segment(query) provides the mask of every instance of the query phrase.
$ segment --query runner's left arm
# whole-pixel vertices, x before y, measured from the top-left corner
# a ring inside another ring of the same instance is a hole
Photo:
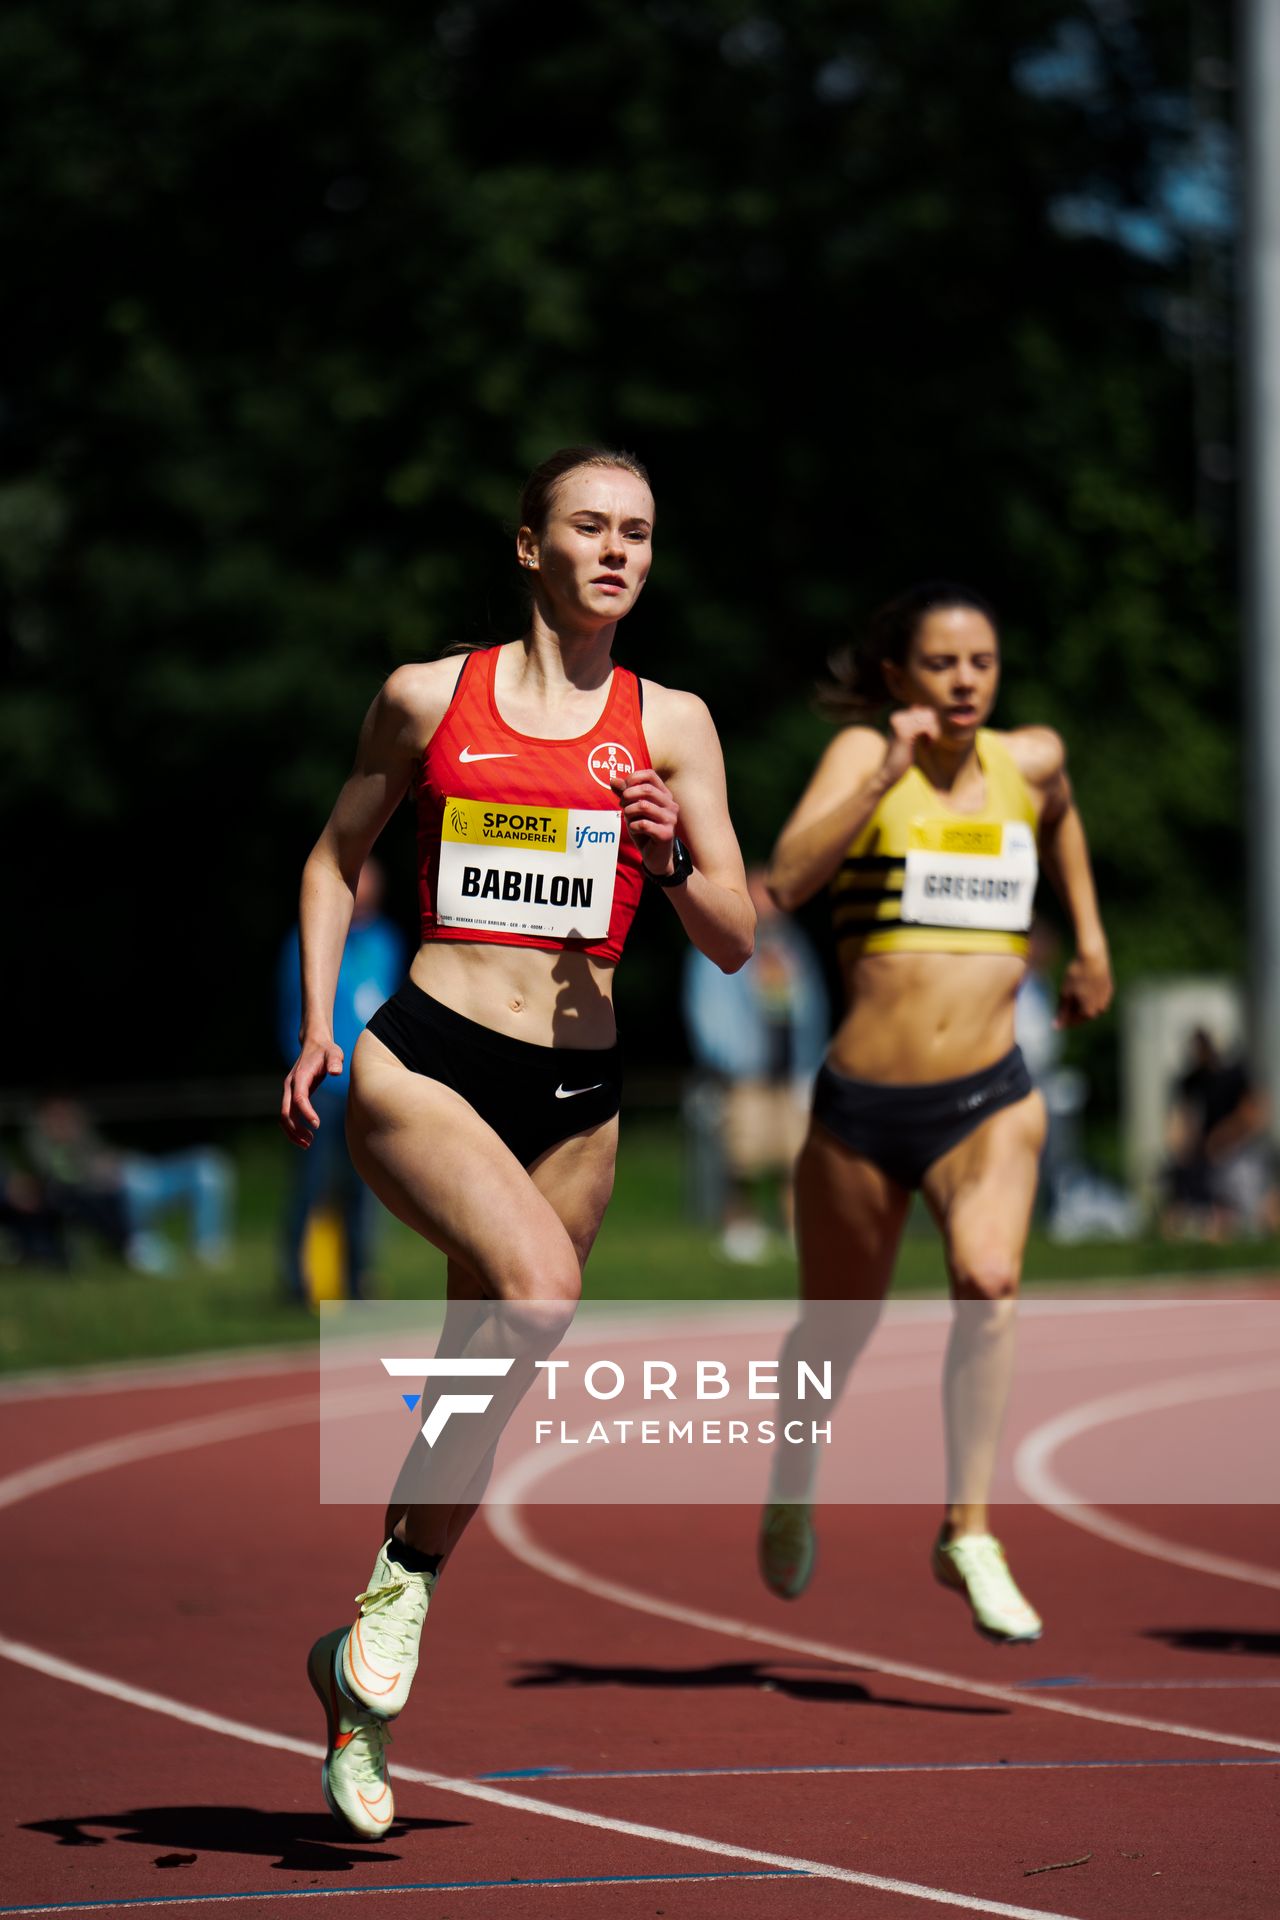
[[[1082,818],[1075,804],[1062,741],[1050,728],[1023,728],[1008,738],[1016,761],[1041,800],[1038,834],[1041,865],[1072,920],[1076,953],[1063,975],[1056,1024],[1060,1027],[1076,1025],[1098,1017],[1109,1007],[1114,989],[1108,945],[1101,918]]]
[[[624,818],[652,874],[671,874],[674,864],[672,840],[678,835],[693,859],[694,870],[687,881],[667,894],[693,944],[725,972],[736,972],[752,956],[756,915],[749,898],[743,861],[729,815],[722,750],[709,710],[701,699],[646,682],[645,730],[657,768],[639,769],[619,792]]]

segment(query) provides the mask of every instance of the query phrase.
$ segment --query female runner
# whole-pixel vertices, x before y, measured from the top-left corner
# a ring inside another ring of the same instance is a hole
[[[754,916],[727,807],[721,747],[705,704],[612,664],[613,637],[650,571],[654,506],[645,470],[631,455],[571,447],[544,461],[525,486],[515,551],[532,587],[531,628],[518,642],[394,671],[366,716],[353,771],[303,872],[301,903],[303,1014],[300,1055],[284,1083],[282,1126],[304,1148],[319,1123],[312,1092],[342,1065],[329,1020],[358,874],[381,829],[408,790],[416,797],[420,865],[421,943],[404,986],[371,1020],[353,1054],[347,1128],[354,1163],[384,1204],[446,1254],[449,1298],[572,1303],[613,1185],[621,1071],[612,1004],[612,977],[646,878],[665,890],[692,941],[728,972],[752,954]],[[329,1736],[322,1783],[330,1808],[362,1836],[382,1834],[393,1816],[384,1756],[386,1724],[407,1701],[429,1595],[475,1506],[408,1506],[393,1504],[354,1627],[324,1635],[309,1655],[309,1675],[326,1708]]]
[[[815,1087],[812,1124],[797,1167],[796,1195],[802,1295],[806,1300],[884,1299],[913,1192],[919,1188],[941,1232],[954,1300],[963,1304],[954,1316],[943,1379],[948,1498],[932,1561],[935,1577],[967,1598],[977,1629],[1000,1642],[1037,1639],[1042,1623],[1015,1585],[999,1544],[988,1531],[986,1501],[1013,1364],[1015,1303],[1045,1129],[1045,1113],[1014,1040],[1014,1001],[1025,967],[1038,863],[1046,870],[1073,923],[1076,955],[1062,981],[1058,1020],[1064,1026],[1098,1017],[1111,1001],[1112,979],[1081,820],[1073,801],[1061,739],[1046,727],[988,730],[1001,669],[995,615],[980,596],[944,582],[913,588],[876,615],[864,643],[836,660],[830,705],[845,717],[869,717],[892,704],[887,737],[867,725],[849,725],[830,743],[775,848],[768,881],[778,905],[791,910],[829,883],[847,1007]],[[815,1546],[811,1512],[814,1457],[779,1462],[764,1515],[759,1554],[765,1582],[782,1598],[799,1595],[811,1575]],[[873,1326],[878,1308],[846,1333],[832,1371],[841,1385]],[[804,1318],[790,1340],[803,1346]]]

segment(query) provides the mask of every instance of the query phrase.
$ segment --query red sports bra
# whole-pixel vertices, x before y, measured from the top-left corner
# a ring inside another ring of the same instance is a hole
[[[615,666],[602,716],[588,732],[567,741],[520,734],[501,719],[494,684],[499,646],[467,656],[447,711],[423,753],[416,791],[421,939],[500,943],[552,950],[570,949],[617,962],[643,890],[642,855],[626,829],[611,782],[652,764],[641,721],[641,683],[631,671]]]

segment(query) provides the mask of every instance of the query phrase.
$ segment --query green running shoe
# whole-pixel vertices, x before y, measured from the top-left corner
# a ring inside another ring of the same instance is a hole
[[[765,1584],[778,1598],[791,1599],[799,1597],[808,1585],[816,1559],[816,1539],[810,1506],[803,1503],[769,1502],[763,1510],[758,1546],[759,1565]]]
[[[337,1684],[335,1660],[345,1630],[337,1628],[316,1641],[307,1659],[308,1678],[327,1715],[327,1749],[321,1776],[323,1794],[332,1814],[341,1824],[363,1839],[382,1839],[394,1819],[394,1801],[386,1766],[385,1748],[390,1736],[384,1720],[349,1701]]]
[[[420,1637],[436,1576],[413,1571],[389,1559],[386,1542],[379,1551],[367,1590],[356,1597],[360,1611],[352,1628],[345,1634],[337,1659],[338,1684],[352,1702],[385,1719],[396,1717],[405,1706],[418,1662]]]
[[[1009,1645],[1039,1640],[1044,1623],[1014,1583],[1001,1544],[990,1534],[960,1536],[947,1544],[939,1537],[932,1552],[932,1570],[939,1583],[960,1592],[968,1602],[977,1631],[993,1642]]]

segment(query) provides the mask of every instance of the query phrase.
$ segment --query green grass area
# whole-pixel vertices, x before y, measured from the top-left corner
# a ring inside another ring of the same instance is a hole
[[[316,1328],[312,1315],[282,1299],[278,1279],[278,1226],[289,1168],[285,1143],[265,1128],[248,1132],[232,1144],[240,1179],[236,1251],[230,1268],[213,1274],[184,1258],[163,1278],[134,1274],[83,1246],[71,1274],[0,1267],[0,1372],[306,1339]],[[783,1247],[759,1266],[731,1265],[708,1232],[685,1217],[679,1132],[675,1121],[648,1117],[625,1124],[615,1196],[588,1270],[587,1291],[597,1298],[752,1298],[788,1296],[795,1290],[794,1257]],[[1170,1245],[1149,1237],[1125,1244],[1056,1245],[1037,1232],[1028,1247],[1028,1286],[1059,1287],[1178,1273],[1280,1270],[1280,1241],[1254,1242],[1230,1246]],[[378,1291],[390,1298],[430,1297],[443,1291],[444,1259],[407,1229],[385,1218],[377,1262]],[[920,1294],[945,1290],[938,1238],[924,1217],[912,1221],[898,1262],[897,1292]]]

